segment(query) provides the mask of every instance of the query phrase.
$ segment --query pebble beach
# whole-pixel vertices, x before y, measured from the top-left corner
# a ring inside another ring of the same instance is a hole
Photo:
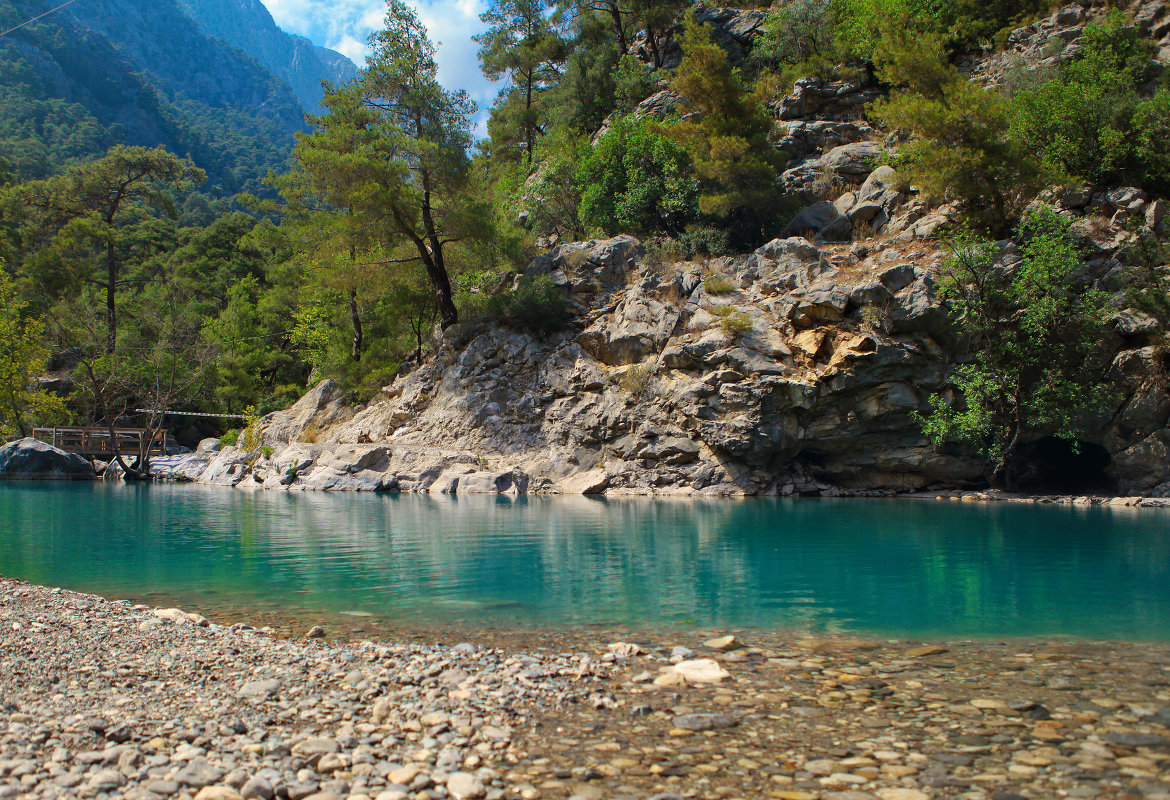
[[[1051,639],[901,641],[781,632],[738,632],[701,640],[692,633],[631,633],[619,639],[571,631],[499,638],[465,632],[466,640],[369,635],[370,639],[291,637],[238,620],[99,597],[0,578],[0,800],[67,797],[202,800],[413,800],[767,798],[782,800],[887,800],[1056,798],[1170,798],[1170,644]]]

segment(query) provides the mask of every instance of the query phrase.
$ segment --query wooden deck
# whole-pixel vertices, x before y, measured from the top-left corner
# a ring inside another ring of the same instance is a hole
[[[34,428],[33,437],[65,451],[88,457],[107,459],[119,453],[124,457],[137,457],[144,449],[144,445],[151,436],[150,429],[130,428],[114,428],[112,439],[109,428],[85,427]],[[166,455],[166,433],[165,429],[159,431],[149,443],[149,455]]]

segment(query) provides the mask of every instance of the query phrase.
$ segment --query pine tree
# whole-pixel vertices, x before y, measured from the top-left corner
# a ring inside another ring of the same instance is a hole
[[[438,82],[434,48],[415,12],[401,0],[389,0],[384,29],[370,37],[371,54],[364,75],[352,84],[326,92],[324,102],[329,112],[313,120],[319,130],[300,138],[296,150],[298,161],[312,188],[328,204],[351,211],[359,228],[380,231],[382,249],[389,252],[405,243],[415,254],[397,260],[422,264],[435,291],[442,327],[447,328],[459,321],[453,300],[445,249],[450,244],[482,233],[486,216],[466,191],[469,175],[467,149],[471,143],[471,117],[475,107],[465,93],[445,90]]]
[[[188,159],[181,159],[161,148],[127,147],[119,145],[111,149],[105,157],[45,180],[28,182],[12,189],[9,200],[21,204],[26,214],[23,233],[27,243],[45,242],[39,261],[40,268],[51,273],[44,280],[58,284],[71,283],[76,291],[89,284],[97,285],[106,295],[106,353],[115,353],[118,333],[117,292],[121,282],[127,222],[134,218],[133,210],[145,204],[160,206],[173,213],[172,194],[175,190],[205,180],[205,174]]]
[[[506,76],[514,92],[506,90],[501,96],[503,104],[511,100],[521,106],[518,116],[520,139],[524,145],[527,163],[531,166],[536,136],[542,130],[538,110],[539,97],[560,77],[560,68],[568,54],[567,43],[557,30],[548,14],[548,3],[544,0],[495,0],[480,19],[490,26],[488,31],[472,38],[481,46],[478,54],[484,74],[490,79],[498,80]]]
[[[672,89],[684,99],[683,120],[670,127],[671,134],[689,153],[700,181],[699,207],[703,213],[724,219],[735,216],[744,210],[763,209],[775,204],[777,174],[784,155],[766,140],[772,124],[761,102],[747,91],[738,69],[732,67],[724,50],[712,41],[708,30],[698,22],[692,9],[687,15],[681,40],[684,56],[673,80]]]

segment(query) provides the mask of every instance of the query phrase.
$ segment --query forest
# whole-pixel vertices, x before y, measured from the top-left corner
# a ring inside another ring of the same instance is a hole
[[[1022,413],[1051,415],[1071,397],[1088,404],[1082,367],[1099,334],[1104,301],[1067,283],[1077,261],[1061,222],[1035,212],[1034,201],[1061,187],[1133,187],[1156,197],[1170,188],[1170,72],[1158,70],[1149,40],[1119,12],[1086,28],[1078,53],[1051,68],[1013,71],[994,89],[973,81],[963,67],[972,56],[1004,49],[1008,32],[1051,12],[1048,0],[796,0],[771,7],[749,48],[718,39],[701,6],[669,0],[494,0],[483,18],[489,29],[476,39],[484,75],[502,82],[482,139],[476,141],[473,103],[438,81],[435,46],[410,5],[388,0],[384,29],[370,37],[371,56],[359,79],[326,89],[324,114],[309,118],[286,168],[278,158],[263,184],[232,182],[220,163],[159,147],[127,146],[78,108],[48,97],[22,96],[37,109],[0,114],[0,361],[0,422],[6,435],[57,420],[109,425],[143,408],[257,415],[287,406],[317,380],[332,377],[363,402],[443,342],[459,339],[476,326],[503,325],[547,336],[569,325],[573,310],[548,279],[523,276],[525,265],[558,242],[631,233],[645,241],[649,258],[663,264],[750,251],[776,237],[806,204],[778,179],[790,157],[773,141],[778,104],[800,79],[872,79],[881,90],[864,113],[900,146],[888,165],[926,197],[959,210],[944,236],[957,250],[951,299],[972,338],[989,356],[957,379],[975,411],[990,379],[1029,372],[1066,391],[1035,395]],[[1011,281],[977,297],[963,288],[988,275],[975,255],[1010,235],[1032,241],[1026,285]],[[939,439],[985,439],[987,420],[942,411],[925,427]],[[1164,323],[1168,312],[1164,277],[1154,269],[1132,292]],[[1059,382],[1035,364],[1052,353],[1053,335],[1084,347],[1066,352]],[[1159,265],[1165,238],[1152,235],[1146,264]],[[1044,340],[1036,333],[1055,317],[1069,324]],[[669,97],[663,113],[646,113],[644,100]],[[187,431],[186,439],[222,431],[209,422]],[[995,334],[1005,325],[1021,333],[1014,338]]]

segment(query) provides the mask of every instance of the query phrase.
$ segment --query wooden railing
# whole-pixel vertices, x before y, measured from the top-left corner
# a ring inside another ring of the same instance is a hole
[[[149,438],[149,455],[166,455],[166,430],[159,430],[152,438],[150,429],[130,428],[113,428],[113,439],[109,428],[83,427],[34,428],[33,437],[61,449],[88,457],[112,457],[118,452],[124,457],[136,457],[145,449],[144,445]]]

